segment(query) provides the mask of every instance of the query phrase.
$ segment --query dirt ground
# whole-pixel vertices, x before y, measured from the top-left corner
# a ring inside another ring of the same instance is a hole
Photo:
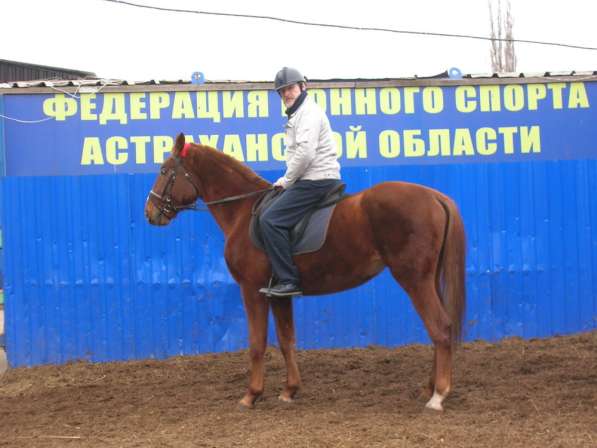
[[[270,349],[268,355],[265,397],[254,410],[241,411],[236,404],[245,391],[247,372],[247,352],[174,358],[166,360],[95,364],[84,363],[9,370],[0,380],[0,446],[21,447],[216,447],[436,447],[597,447],[597,331],[580,335],[528,341],[510,339],[497,344],[479,342],[464,344],[456,355],[455,390],[446,403],[446,411],[442,414],[426,411],[419,395],[420,387],[428,379],[432,348],[420,345],[390,349],[377,347],[349,350],[301,351],[299,357],[304,386],[298,399],[291,405],[276,400],[286,372],[278,350]]]

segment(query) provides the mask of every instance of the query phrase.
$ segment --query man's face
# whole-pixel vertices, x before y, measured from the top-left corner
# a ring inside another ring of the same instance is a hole
[[[294,103],[297,98],[301,93],[300,85],[297,83],[282,88],[278,91],[283,100],[284,103],[287,108],[290,108]]]

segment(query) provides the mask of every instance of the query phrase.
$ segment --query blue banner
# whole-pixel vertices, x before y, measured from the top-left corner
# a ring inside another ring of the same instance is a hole
[[[337,143],[342,166],[377,166],[384,165],[465,163],[576,159],[595,159],[597,154],[597,119],[592,105],[597,103],[597,84],[593,82],[548,82],[533,84],[336,88],[309,89],[310,96],[328,113]],[[260,171],[282,169],[284,165],[283,126],[286,120],[280,98],[275,92],[266,90],[180,91],[146,92],[23,94],[4,95],[4,114],[14,119],[4,119],[6,162],[6,174],[10,176],[33,176],[155,172],[170,152],[174,137],[183,131],[188,140],[217,148]]]

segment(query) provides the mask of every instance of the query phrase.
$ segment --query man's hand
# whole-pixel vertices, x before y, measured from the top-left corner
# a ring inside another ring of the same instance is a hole
[[[280,188],[285,189],[289,187],[291,185],[290,184],[287,179],[283,176],[284,177],[281,177],[273,184],[274,188]]]

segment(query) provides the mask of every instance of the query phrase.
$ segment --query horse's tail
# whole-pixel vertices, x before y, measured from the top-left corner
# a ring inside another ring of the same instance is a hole
[[[438,293],[447,311],[451,321],[451,342],[456,345],[461,341],[466,302],[465,268],[466,240],[463,222],[459,211],[456,205],[452,200],[445,197],[439,197],[438,200],[446,212],[447,220],[444,232],[444,238],[440,253],[437,276]]]

